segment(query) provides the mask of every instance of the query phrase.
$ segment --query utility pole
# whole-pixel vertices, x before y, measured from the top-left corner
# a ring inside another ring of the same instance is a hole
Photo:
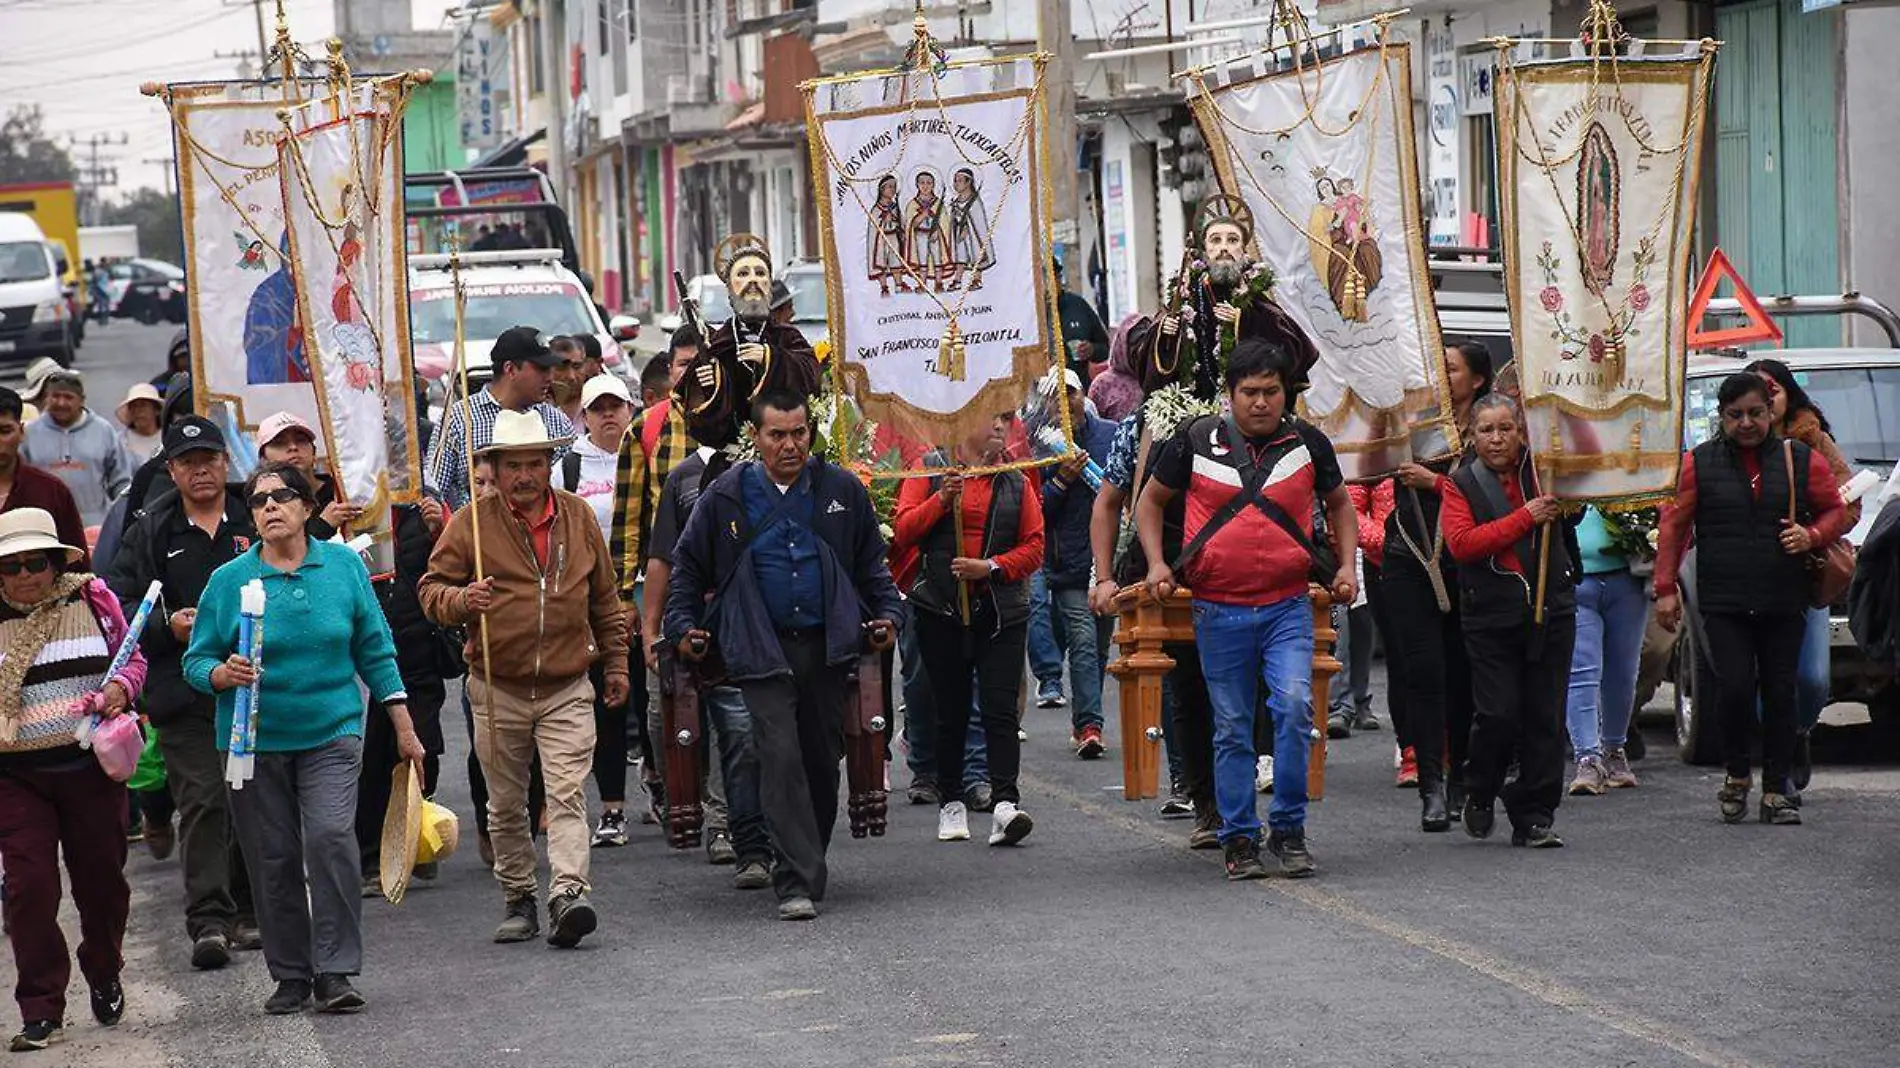
[[[176,163],[175,156],[157,158],[144,158],[140,162],[147,165],[162,165],[166,188],[167,197],[176,197]]]
[[[102,201],[101,192],[105,187],[118,185],[118,173],[116,167],[102,161],[101,150],[105,148],[123,146],[129,142],[129,134],[121,132],[117,135],[95,134],[84,140],[69,136],[69,143],[75,150],[84,150],[87,154],[87,160],[76,167],[83,207],[82,216],[88,225],[101,225]]]
[[[1055,206],[1051,223],[1052,243],[1066,259],[1067,251],[1079,247],[1079,210],[1076,163],[1078,147],[1075,81],[1076,68],[1071,16],[1071,0],[1038,0],[1038,49],[1052,57],[1045,68],[1045,95],[1049,120],[1047,131],[1050,161],[1053,171],[1049,178]],[[1072,280],[1084,277],[1074,264],[1065,274]]]
[[[547,129],[545,139],[549,149],[548,163],[552,182],[565,210],[571,213],[574,209],[569,192],[569,174],[565,139],[567,91],[565,33],[560,23],[558,0],[537,0],[544,71],[544,88],[547,94]]]

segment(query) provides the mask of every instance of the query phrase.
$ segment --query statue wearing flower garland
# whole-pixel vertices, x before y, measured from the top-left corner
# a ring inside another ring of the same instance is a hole
[[[1254,238],[1251,211],[1241,198],[1217,193],[1203,201],[1195,222],[1196,249],[1191,249],[1183,273],[1172,281],[1150,352],[1142,368],[1143,387],[1151,393],[1172,382],[1184,386],[1203,399],[1219,396],[1222,368],[1240,337],[1261,338],[1286,350],[1297,370],[1297,381],[1288,384],[1296,391],[1305,387],[1307,372],[1319,357],[1316,348],[1300,327],[1272,300],[1273,272],[1248,254]]]
[[[727,287],[734,314],[731,320],[712,329],[701,352],[676,387],[685,407],[689,431],[700,444],[723,450],[739,441],[742,427],[749,421],[751,400],[766,391],[788,390],[810,398],[820,387],[820,371],[811,347],[797,327],[770,322],[771,258],[763,242],[751,234],[736,234],[721,243],[714,255],[715,270]]]

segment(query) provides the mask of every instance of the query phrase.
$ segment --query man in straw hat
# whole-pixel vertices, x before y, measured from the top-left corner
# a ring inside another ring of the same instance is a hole
[[[737,441],[743,424],[750,421],[752,401],[766,392],[787,391],[807,398],[819,389],[820,369],[810,344],[795,326],[772,322],[772,265],[769,253],[759,237],[741,233],[728,238],[715,253],[715,268],[728,289],[734,317],[711,331],[702,352],[677,386],[693,437],[702,444],[721,449]]]
[[[553,455],[572,440],[552,437],[538,413],[503,410],[495,414],[492,442],[477,455],[495,478],[497,490],[454,515],[437,544],[418,591],[426,614],[439,625],[470,627],[468,691],[476,717],[476,748],[489,788],[488,812],[496,875],[506,897],[506,915],[494,936],[497,942],[523,942],[538,935],[536,860],[528,814],[529,763],[538,751],[547,786],[550,944],[570,948],[597,927],[596,912],[587,897],[590,843],[584,792],[596,739],[590,667],[601,664],[607,705],[625,703],[629,694],[627,626],[607,545],[590,505],[577,496],[551,487]]]

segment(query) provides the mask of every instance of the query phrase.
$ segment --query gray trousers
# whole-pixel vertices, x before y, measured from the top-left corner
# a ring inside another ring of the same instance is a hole
[[[361,973],[361,869],[354,824],[363,740],[346,736],[314,750],[256,754],[254,779],[230,795],[233,816],[254,890],[264,953],[273,980],[309,980],[324,974],[353,975]]]
[[[1329,696],[1329,714],[1335,718],[1370,712],[1372,707],[1370,673],[1373,654],[1373,620],[1368,606],[1350,607],[1336,604],[1331,610],[1331,618],[1337,635],[1334,656],[1342,663],[1342,672],[1332,680]]]

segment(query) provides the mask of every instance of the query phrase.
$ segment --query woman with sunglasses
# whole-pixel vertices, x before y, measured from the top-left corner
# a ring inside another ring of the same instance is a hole
[[[128,918],[129,888],[122,872],[126,857],[127,793],[75,739],[74,728],[93,713],[109,719],[124,715],[142,688],[147,665],[136,650],[124,668],[108,677],[107,672],[128,628],[117,600],[101,580],[74,567],[82,557],[80,549],[60,542],[52,515],[35,507],[0,514],[0,858],[5,868],[7,934],[19,975],[15,995],[25,1025],[9,1044],[13,1052],[42,1050],[61,1037],[72,960],[58,918],[62,883],[57,865],[63,852],[82,932],[77,957],[89,990],[92,1014],[104,1026],[117,1025],[125,1010],[121,948]]]
[[[232,794],[232,814],[255,892],[266,960],[277,988],[263,1006],[269,1014],[295,1014],[314,1002],[319,1012],[354,1012],[367,1003],[349,981],[362,968],[360,874],[354,818],[362,751],[363,713],[358,678],[389,712],[400,757],[420,767],[425,753],[408,714],[391,634],[359,556],[342,545],[310,538],[305,527],[316,505],[312,484],[297,467],[281,462],[263,464],[248,480],[244,494],[262,541],[212,574],[202,597],[183,671],[190,686],[218,697],[216,739],[226,748],[237,690],[258,682],[254,778]],[[238,651],[240,590],[257,579],[265,593],[262,661],[255,664]]]
[[[1830,423],[1783,361],[1765,358],[1750,362],[1744,370],[1761,378],[1767,388],[1775,432],[1779,437],[1804,444],[1825,459],[1835,485],[1845,486],[1853,472],[1832,435]],[[1800,805],[1800,791],[1807,787],[1811,771],[1809,735],[1830,695],[1830,608],[1825,606],[1807,608],[1796,676],[1797,745],[1787,796],[1792,804]],[[1859,501],[1846,505],[1845,530],[1852,530],[1862,517]]]

